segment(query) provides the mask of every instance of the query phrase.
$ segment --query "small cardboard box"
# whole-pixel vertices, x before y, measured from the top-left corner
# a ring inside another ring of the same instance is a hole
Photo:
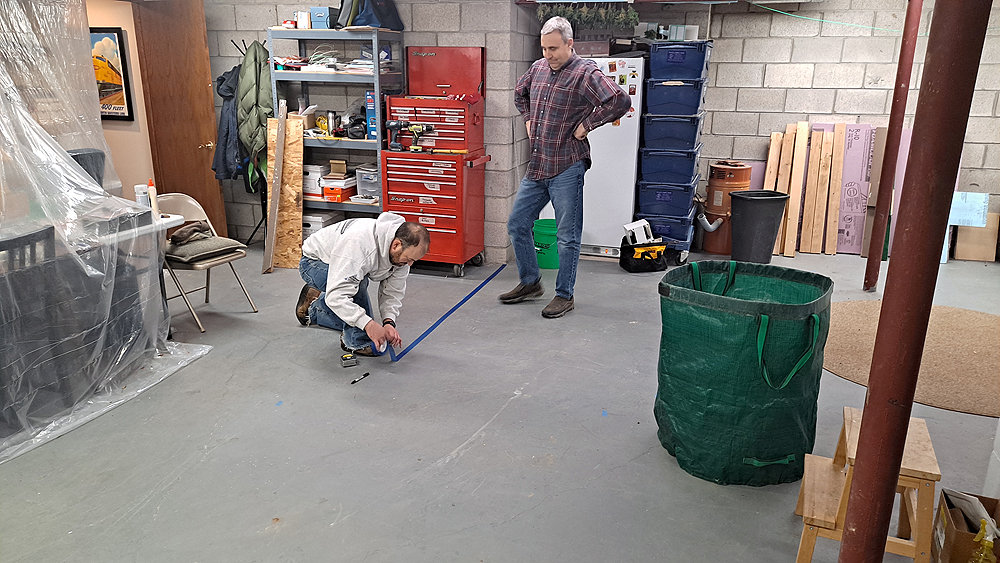
[[[296,112],[292,112],[287,115],[288,119],[297,119],[303,121],[303,129],[305,130],[312,129],[316,127],[316,116],[314,111],[308,113],[305,115],[300,115]]]
[[[941,491],[934,524],[931,550],[932,562],[937,563],[967,563],[972,554],[978,546],[973,540],[978,530],[971,531],[962,512],[949,503],[945,494]],[[972,494],[981,501],[988,512],[996,519],[1000,518],[1000,500]],[[994,553],[1000,558],[1000,541],[995,541],[994,546]]]
[[[347,162],[344,160],[329,160],[329,173],[333,174],[346,175],[348,170],[347,166]]]
[[[356,187],[350,187],[346,188],[326,186],[323,188],[324,192],[324,201],[329,202],[340,203],[349,201],[351,196],[357,195]]]
[[[996,260],[997,253],[998,233],[1000,229],[1000,214],[994,213],[987,213],[987,223],[985,227],[978,227],[958,226],[955,244],[954,257],[958,260],[971,260],[992,262]]]

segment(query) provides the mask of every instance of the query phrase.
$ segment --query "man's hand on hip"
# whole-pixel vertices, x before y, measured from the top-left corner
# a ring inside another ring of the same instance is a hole
[[[529,140],[531,140],[531,124],[530,120],[525,122],[527,133]]]
[[[587,136],[588,132],[586,128],[581,123],[576,129],[574,133],[574,137],[579,140],[584,140]]]

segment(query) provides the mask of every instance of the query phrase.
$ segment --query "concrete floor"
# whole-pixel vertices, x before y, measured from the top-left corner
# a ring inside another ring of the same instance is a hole
[[[361,367],[341,369],[336,332],[299,326],[292,313],[301,282],[293,269],[260,276],[260,247],[238,264],[261,313],[252,314],[227,270],[217,270],[212,304],[197,306],[208,332],[201,335],[179,300],[171,301],[177,341],[212,344],[215,350],[130,402],[67,435],[0,466],[0,562],[165,562],[466,561],[470,562],[565,561],[777,562],[794,560],[802,523],[793,514],[799,484],[755,488],[715,485],[687,475],[658,443],[652,412],[660,327],[656,274],[628,275],[612,261],[582,260],[577,287],[577,309],[561,320],[545,320],[538,313],[552,294],[554,272],[547,272],[545,299],[512,306],[498,305],[495,296],[517,283],[512,264],[400,362],[363,358]],[[942,486],[981,492],[997,420],[916,405],[914,415],[926,418],[944,476]],[[398,328],[410,342],[497,268],[469,268],[465,279],[412,274]],[[951,262],[940,270],[938,303],[1000,314],[1000,263]],[[827,373],[822,380],[815,454],[833,455],[843,405],[862,406],[865,389]],[[836,280],[835,300],[876,298],[859,290],[865,262],[856,256],[803,256],[774,263],[824,273]],[[839,544],[821,538],[814,561],[835,562]],[[355,386],[348,382],[366,371],[372,375]]]

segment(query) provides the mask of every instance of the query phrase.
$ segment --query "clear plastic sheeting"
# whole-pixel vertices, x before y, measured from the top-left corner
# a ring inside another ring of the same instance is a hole
[[[37,120],[38,101],[46,95],[63,108],[55,135],[87,144],[101,133],[91,131],[87,116],[98,111],[92,68],[71,63],[72,55],[61,61],[55,48],[70,48],[70,31],[83,23],[82,2],[0,0],[0,131],[0,452],[38,438],[52,425],[92,401],[117,401],[137,370],[160,350],[165,353],[168,321],[162,288],[161,249],[166,233],[147,207],[108,194],[66,151]],[[81,89],[83,78],[68,75],[87,73],[91,88]],[[28,57],[37,51],[41,59]],[[63,37],[64,45],[52,38]]]
[[[0,464],[8,461],[68,432],[105,413],[142,393],[200,357],[206,355],[213,346],[168,342],[163,352],[157,354],[135,372],[124,384],[106,393],[94,396],[80,404],[72,413],[54,420],[43,426],[31,437],[5,448],[0,448]]]
[[[110,151],[103,135],[85,4],[84,0],[0,0],[0,67],[4,68],[25,108],[31,115],[56,141],[63,148],[71,153],[83,153],[78,156],[88,169],[103,167],[102,186],[113,195],[122,196],[121,184],[110,161]]]

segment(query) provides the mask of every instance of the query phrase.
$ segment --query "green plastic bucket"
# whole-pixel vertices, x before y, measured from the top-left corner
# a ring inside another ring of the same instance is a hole
[[[533,231],[534,245],[536,250],[538,266],[543,269],[559,269],[559,260],[556,235],[557,228],[555,219],[539,219],[534,222]]]

